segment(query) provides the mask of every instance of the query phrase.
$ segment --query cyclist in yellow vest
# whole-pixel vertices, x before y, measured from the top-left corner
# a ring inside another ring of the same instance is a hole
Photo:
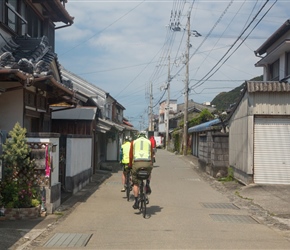
[[[153,149],[151,143],[151,141],[146,138],[146,134],[144,132],[140,132],[136,140],[132,141],[131,144],[129,156],[130,159],[129,166],[132,166],[132,181],[134,186],[133,187],[133,192],[135,199],[135,201],[133,207],[134,209],[138,209],[138,197],[140,180],[137,179],[137,173],[140,168],[145,168],[150,174],[149,178],[146,181],[146,192],[147,194],[151,194],[150,182],[151,177],[151,173],[153,166]]]
[[[126,135],[125,140],[120,149],[120,155],[121,163],[123,166],[122,176],[122,180],[123,188],[122,187],[121,192],[125,192],[126,189],[125,184],[125,180],[126,172],[129,171],[130,171],[130,169],[128,165],[129,163],[129,157],[130,145],[131,145],[129,136],[127,136]]]

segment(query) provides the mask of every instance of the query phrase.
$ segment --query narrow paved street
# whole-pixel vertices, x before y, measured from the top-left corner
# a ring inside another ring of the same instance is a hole
[[[249,214],[247,209],[240,208],[232,203],[227,196],[218,191],[201,178],[197,172],[193,169],[193,165],[183,160],[181,156],[175,155],[164,150],[158,150],[151,183],[152,191],[148,208],[148,218],[144,219],[140,213],[132,208],[133,199],[128,203],[125,198],[125,193],[121,193],[121,171],[114,173],[102,183],[98,189],[84,202],[80,203],[65,219],[30,246],[24,249],[64,249],[64,245],[59,248],[55,237],[69,236],[74,239],[78,236],[82,236],[87,244],[80,248],[75,247],[71,249],[290,249],[290,242],[284,237],[282,232],[272,229]],[[65,249],[70,249],[68,241]],[[45,245],[50,240],[52,245]]]

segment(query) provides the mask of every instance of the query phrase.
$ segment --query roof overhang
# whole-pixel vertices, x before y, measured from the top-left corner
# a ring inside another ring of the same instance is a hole
[[[103,133],[105,133],[109,131],[114,128],[119,131],[123,131],[125,129],[124,126],[117,124],[111,121],[100,118],[98,118],[97,126],[97,130]]]
[[[95,120],[97,112],[97,108],[91,107],[77,107],[76,108],[61,110],[59,111],[56,109],[55,108],[53,113],[52,111],[52,119],[56,120],[88,120],[90,121]]]
[[[179,118],[184,116],[184,111],[182,111],[178,113],[171,117],[169,117],[169,120],[179,119]],[[195,113],[193,112],[199,113],[203,110],[201,110],[195,107],[189,107],[188,110],[188,114]]]
[[[123,126],[119,124],[113,123],[113,126],[119,131],[123,131],[124,129],[124,127]]]
[[[9,86],[8,82],[15,81],[13,82],[17,81],[23,85],[28,84],[33,80],[33,75],[25,73],[17,69],[1,68],[0,69],[0,81],[6,83],[7,89],[9,89]]]
[[[133,126],[130,122],[123,119],[123,125],[130,126],[128,127],[133,127]]]
[[[241,100],[243,99],[246,92],[253,94],[257,92],[290,92],[290,84],[286,82],[274,81],[246,81],[245,87],[244,87],[239,99],[234,106],[228,116],[225,122],[229,122],[240,104]]]
[[[284,41],[272,51],[255,64],[256,67],[260,67],[265,65],[273,63],[280,55],[286,52],[290,51],[290,47],[289,49],[290,43],[290,39],[288,39]]]
[[[126,130],[132,131],[136,131],[138,130],[134,128],[134,127],[126,125],[127,124],[122,124],[122,125],[125,129]]]
[[[267,52],[268,48],[270,48],[273,44],[277,42],[277,40],[281,38],[284,34],[290,30],[290,19],[288,19],[280,28],[265,41],[255,52],[255,53],[257,56],[261,56],[265,53]]]
[[[211,126],[221,123],[220,119],[214,119],[216,120],[212,120],[198,125],[192,127],[188,129],[188,133],[191,133],[204,131],[208,130]]]
[[[247,90],[249,93],[262,92],[290,92],[290,84],[286,82],[272,81],[248,81],[246,82]]]
[[[74,105],[77,101],[75,97],[75,93],[71,90],[55,80],[54,76],[47,76],[35,77],[31,74],[26,73],[21,71],[17,69],[0,68],[0,84],[1,92],[6,92],[28,87],[33,86],[43,91],[46,91],[48,95],[48,101],[49,105],[50,105],[64,101]]]
[[[97,131],[104,133],[105,133],[111,130],[112,126],[112,125],[109,121],[99,118],[98,119],[97,128],[96,126]]]
[[[32,0],[32,3],[35,4],[41,4],[45,9],[43,15],[46,16],[46,15],[50,17],[53,22],[62,22],[69,25],[73,24],[74,17],[71,17],[65,8],[64,4],[62,4],[60,0],[48,0],[50,1],[44,0]]]

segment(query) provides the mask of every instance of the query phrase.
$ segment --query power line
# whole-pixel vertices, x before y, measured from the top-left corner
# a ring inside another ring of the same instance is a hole
[[[59,55],[63,55],[73,50],[78,47],[87,42],[96,36],[100,34],[106,30],[110,27],[112,26],[120,20],[126,16],[137,8],[144,2],[147,0],[144,0],[142,1],[133,8],[120,17],[104,28],[100,31],[96,33],[92,36],[83,42],[75,46],[61,54]]]
[[[205,79],[210,73],[225,57],[230,51],[233,47],[240,39],[240,38],[247,30],[254,21],[256,21],[256,18],[264,8],[268,2],[270,0],[267,0],[249,24],[244,30],[242,33],[236,40],[230,48],[218,62],[202,79],[200,84],[198,81],[196,84],[191,87],[192,90],[194,86],[196,88],[201,85],[208,79],[214,75],[224,64],[243,43],[251,33],[257,26],[262,20],[274,5],[277,1],[277,0],[274,2],[266,12],[260,19],[257,23],[252,29],[246,37],[242,41],[238,46],[225,60],[207,79]],[[201,82],[202,81],[204,82]]]
[[[107,72],[119,70],[133,68],[141,66],[146,65],[153,63],[155,63],[154,61],[152,62],[142,63],[140,64],[128,66],[121,67],[109,69],[100,70],[96,71],[89,72],[77,73],[75,74],[82,75],[94,74],[98,73]]]
[[[232,89],[233,91],[233,87],[215,87],[211,88],[205,88],[200,91],[201,92],[195,92],[197,91],[193,90],[195,94],[201,94],[204,90],[211,89]]]
[[[233,1],[234,0],[231,0],[231,1],[227,6],[225,10],[224,10],[222,14],[214,25],[211,29],[209,33],[206,36],[201,43],[196,49],[195,51],[189,59],[190,62],[191,59],[197,52],[204,43],[208,38],[209,36],[215,28],[227,11],[228,9],[231,5]],[[182,71],[181,70],[187,65],[183,65],[177,72],[173,77],[173,78],[178,74]]]

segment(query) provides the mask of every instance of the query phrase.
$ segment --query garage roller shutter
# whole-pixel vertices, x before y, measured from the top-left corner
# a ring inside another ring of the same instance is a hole
[[[254,182],[258,184],[290,184],[290,118],[255,118],[254,141]]]

